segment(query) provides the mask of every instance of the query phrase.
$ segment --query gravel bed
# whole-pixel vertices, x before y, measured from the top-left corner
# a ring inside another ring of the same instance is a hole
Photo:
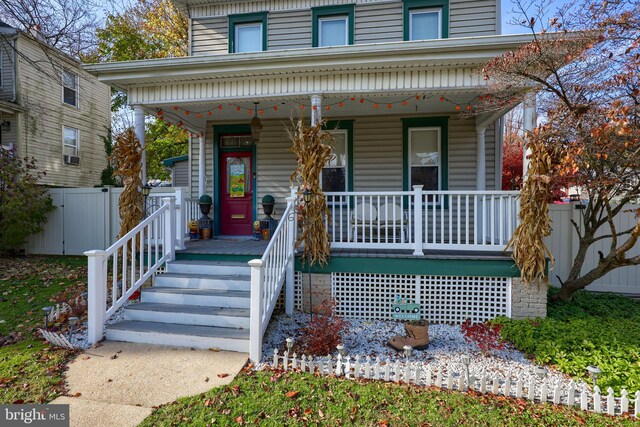
[[[503,379],[509,376],[514,381],[521,376],[527,386],[532,379],[539,386],[543,381],[535,374],[534,369],[539,366],[515,349],[507,346],[502,350],[494,350],[488,357],[481,353],[475,343],[466,341],[459,325],[433,324],[429,326],[430,343],[427,349],[420,351],[414,351],[411,357],[407,359],[402,352],[397,352],[386,344],[387,340],[394,335],[404,335],[404,327],[402,322],[372,320],[346,319],[345,333],[343,337],[343,343],[347,352],[352,358],[356,355],[360,356],[361,363],[369,355],[374,361],[377,357],[383,362],[421,363],[425,368],[430,368],[433,373],[440,369],[445,376],[452,372],[457,376],[465,372],[462,360],[462,355],[468,355],[472,359],[469,367],[470,375],[478,378],[496,375]],[[278,348],[281,354],[285,348],[285,338],[296,337],[298,329],[308,321],[309,314],[295,314],[291,316],[283,315],[274,316],[268,328],[263,341],[263,353],[261,363],[257,365],[257,369],[261,369],[272,363],[274,349]],[[571,378],[546,366],[548,373],[546,379],[553,386],[559,384],[564,387],[568,386]],[[332,355],[337,356],[337,350]]]

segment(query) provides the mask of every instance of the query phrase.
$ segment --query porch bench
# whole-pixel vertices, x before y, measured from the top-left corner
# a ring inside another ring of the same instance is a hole
[[[354,241],[358,241],[359,236],[362,236],[362,242],[368,241],[373,241],[374,237],[383,242],[396,243],[401,240],[400,232],[404,234],[405,241],[408,241],[407,231],[408,220],[407,213],[400,206],[390,203],[381,205],[379,210],[371,204],[365,203],[357,205],[351,213],[351,230]]]

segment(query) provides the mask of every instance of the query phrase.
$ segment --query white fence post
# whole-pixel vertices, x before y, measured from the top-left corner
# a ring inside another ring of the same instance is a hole
[[[423,202],[422,185],[414,185],[413,204],[414,216],[413,214],[414,224],[414,251],[413,255],[418,256],[423,256]]]
[[[176,206],[176,247],[181,250],[186,249],[185,242],[185,235],[187,234],[188,230],[186,219],[186,213],[185,198],[184,189],[180,187],[175,188]]]
[[[163,197],[161,200],[163,204],[170,204],[169,208],[166,212],[165,210],[163,244],[163,253],[169,255],[168,261],[173,261],[175,258],[175,241],[176,237],[175,230],[176,221],[175,208],[175,197]]]
[[[84,253],[88,258],[88,299],[87,303],[88,317],[88,343],[92,345],[102,340],[104,328],[104,318],[106,310],[106,287],[107,271],[106,252],[102,250],[92,250]]]
[[[295,261],[294,250],[296,231],[294,219],[293,217],[283,217],[280,221],[286,221],[287,233],[286,252],[289,259],[286,266],[285,291],[285,312],[289,315],[293,314],[294,300],[294,265]],[[289,215],[298,215],[295,211],[295,200],[293,196],[287,198],[287,204],[293,206]]]
[[[262,320],[262,287],[264,272],[263,267],[263,262],[259,259],[255,259],[248,262],[251,269],[251,284],[250,307],[250,360],[255,363],[259,362],[261,358],[262,340],[261,326]]]

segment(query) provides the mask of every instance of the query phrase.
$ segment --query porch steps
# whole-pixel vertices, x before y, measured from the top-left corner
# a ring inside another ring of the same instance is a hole
[[[213,348],[232,351],[249,352],[250,270],[246,263],[177,260],[167,264],[166,273],[156,275],[153,287],[141,290],[141,302],[127,306],[122,320],[106,328],[106,338],[110,340],[198,348]]]

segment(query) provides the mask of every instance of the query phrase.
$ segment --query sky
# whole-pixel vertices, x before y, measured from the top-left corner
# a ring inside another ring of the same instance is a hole
[[[519,14],[514,13],[514,3],[510,0],[502,0],[502,34],[514,34],[526,32],[526,29],[518,25],[514,25],[509,22]],[[567,4],[575,2],[573,0],[555,0],[550,2],[548,10],[548,17],[553,16],[556,10]],[[531,0],[523,0],[524,5],[525,4],[531,3]]]

